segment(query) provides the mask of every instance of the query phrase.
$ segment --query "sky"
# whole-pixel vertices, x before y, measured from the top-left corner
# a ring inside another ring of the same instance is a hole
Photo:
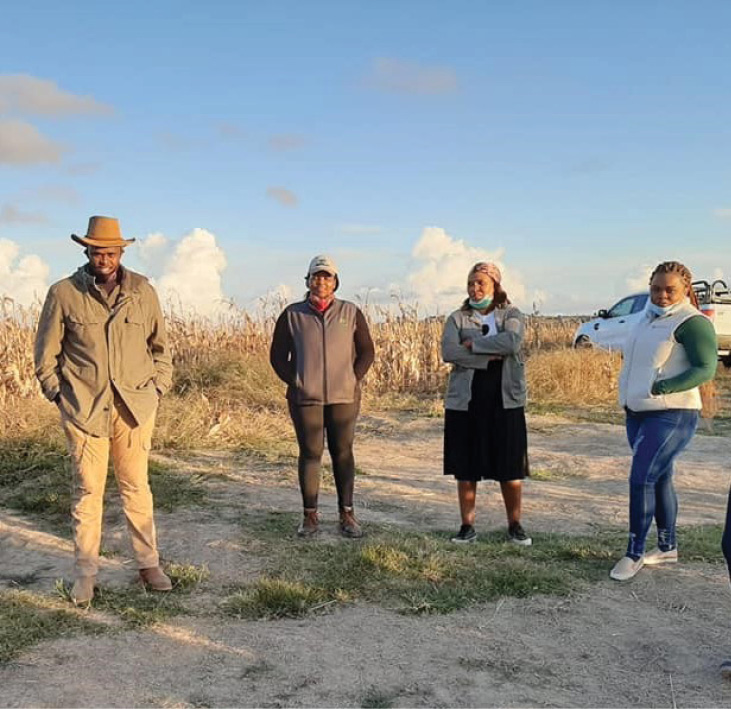
[[[250,309],[273,297],[300,298],[310,257],[327,252],[339,264],[342,297],[364,303],[415,302],[425,314],[450,312],[463,299],[468,269],[477,260],[496,260],[503,269],[505,290],[526,312],[588,314],[646,286],[649,270],[661,260],[680,259],[701,279],[731,278],[731,4],[725,0],[439,0],[281,0],[277,2],[26,2],[4,6],[0,35],[0,292],[23,304],[43,298],[48,285],[68,275],[83,262],[83,254],[68,236],[85,233],[89,215],[119,217],[124,236],[137,240],[125,253],[124,264],[151,277],[163,299],[207,315],[233,304]]]

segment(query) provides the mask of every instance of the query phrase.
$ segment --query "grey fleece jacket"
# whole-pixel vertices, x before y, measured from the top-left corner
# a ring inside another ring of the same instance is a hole
[[[450,374],[445,399],[445,408],[464,411],[468,410],[474,373],[475,369],[486,369],[490,360],[496,356],[503,357],[502,382],[503,408],[508,409],[523,407],[526,402],[526,391],[524,363],[520,352],[525,332],[524,317],[517,307],[507,305],[494,309],[497,333],[483,336],[481,332],[481,315],[473,310],[457,310],[450,315],[445,324],[442,340],[442,359],[454,365]],[[472,351],[462,344],[465,340],[472,340]]]

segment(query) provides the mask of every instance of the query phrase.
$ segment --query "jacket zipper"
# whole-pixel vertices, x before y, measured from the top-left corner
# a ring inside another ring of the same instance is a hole
[[[328,399],[327,382],[327,365],[326,342],[326,332],[325,334],[326,325],[325,318],[327,310],[320,315],[322,322],[323,359],[323,405],[327,403]]]

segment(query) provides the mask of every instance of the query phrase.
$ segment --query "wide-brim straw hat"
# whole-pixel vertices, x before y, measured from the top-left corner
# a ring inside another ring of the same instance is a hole
[[[85,246],[102,247],[123,247],[133,243],[135,239],[125,239],[122,237],[119,222],[116,218],[101,216],[90,217],[86,236],[81,237],[75,234],[71,234],[71,239]]]

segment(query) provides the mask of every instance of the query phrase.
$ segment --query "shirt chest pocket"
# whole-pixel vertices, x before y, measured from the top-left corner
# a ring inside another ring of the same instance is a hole
[[[101,314],[97,314],[93,312],[78,311],[69,313],[65,318],[65,326],[68,338],[73,342],[88,343],[95,341],[104,334],[104,327],[106,320]]]
[[[124,315],[123,321],[126,327],[133,328],[144,328],[145,324],[145,317],[140,307],[131,307]]]

